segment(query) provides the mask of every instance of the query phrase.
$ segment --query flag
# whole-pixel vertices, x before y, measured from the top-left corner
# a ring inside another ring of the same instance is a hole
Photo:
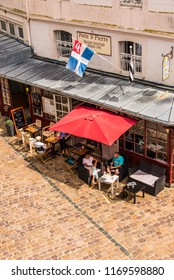
[[[132,56],[132,52],[130,56],[129,69],[129,85],[132,81],[133,83],[134,77],[134,68]]]
[[[75,40],[74,45],[72,50],[71,55],[67,64],[66,67],[67,68],[72,71],[74,72],[81,77],[82,77],[88,64],[90,60],[94,54],[94,51],[89,48],[81,43],[77,40]]]

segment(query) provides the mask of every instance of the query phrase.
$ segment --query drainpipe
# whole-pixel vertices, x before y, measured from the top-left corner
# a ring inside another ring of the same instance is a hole
[[[30,24],[30,20],[29,11],[29,7],[28,0],[25,0],[26,4],[26,13],[27,25],[28,39],[29,46],[31,46],[31,39]]]

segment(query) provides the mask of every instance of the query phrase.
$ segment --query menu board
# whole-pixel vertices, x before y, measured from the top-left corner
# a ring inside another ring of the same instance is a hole
[[[26,119],[23,107],[18,107],[20,108],[16,108],[12,110],[11,111],[12,117],[14,124],[15,128],[19,129],[22,128],[26,127],[27,125]]]

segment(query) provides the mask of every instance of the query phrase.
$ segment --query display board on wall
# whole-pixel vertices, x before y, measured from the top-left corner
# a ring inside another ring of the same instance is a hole
[[[19,107],[17,108],[16,108],[12,110],[11,111],[12,118],[14,123],[15,129],[17,129],[15,128],[19,129],[27,127],[27,124],[25,114],[24,109],[23,107]]]
[[[36,115],[41,116],[43,115],[42,108],[42,103],[41,94],[39,93],[33,92],[32,95],[32,103],[33,113]]]
[[[49,114],[55,116],[55,109],[54,100],[44,97],[42,97],[43,111],[44,113]]]
[[[95,52],[99,54],[107,55],[110,56],[111,54],[111,38],[112,37],[103,35],[91,33],[79,32],[78,30],[77,35],[77,39],[82,43],[90,48]]]

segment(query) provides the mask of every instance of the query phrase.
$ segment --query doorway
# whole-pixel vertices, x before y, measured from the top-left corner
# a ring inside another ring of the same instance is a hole
[[[9,83],[11,92],[12,102],[12,106],[14,110],[14,108],[23,107],[26,114],[30,115],[29,104],[28,94],[27,94],[26,90],[25,85],[15,81],[10,80]]]

